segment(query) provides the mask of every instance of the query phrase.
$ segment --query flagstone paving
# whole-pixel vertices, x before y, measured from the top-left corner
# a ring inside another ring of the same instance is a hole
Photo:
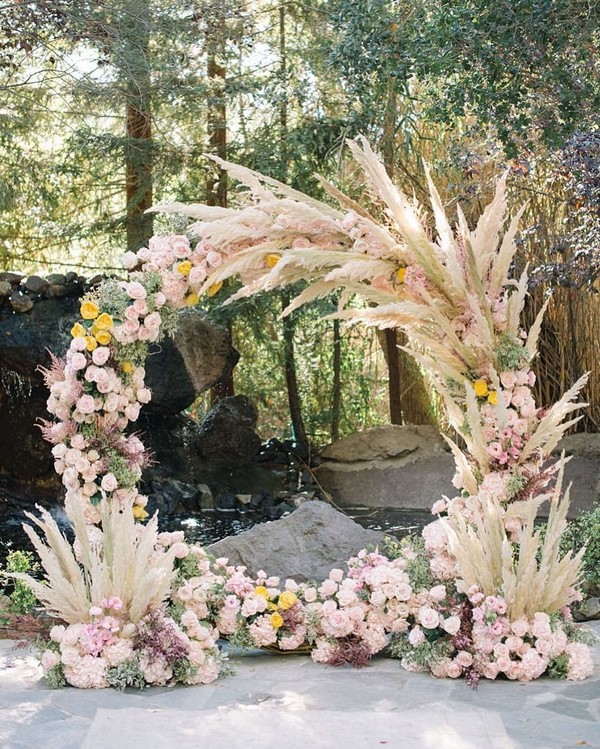
[[[408,674],[393,659],[377,658],[364,670],[321,666],[302,656],[278,656],[256,653],[232,658],[235,674],[209,685],[194,687],[154,688],[120,694],[110,690],[47,689],[35,659],[29,652],[12,650],[13,643],[4,640],[0,644],[0,749],[172,749],[260,749],[275,746],[291,749],[372,749],[563,749],[581,747],[600,749],[600,644],[595,645],[595,676],[583,682],[556,681],[545,677],[528,685],[505,681],[483,682],[473,691],[461,681],[437,680],[425,674]],[[600,621],[590,625],[600,637]]]

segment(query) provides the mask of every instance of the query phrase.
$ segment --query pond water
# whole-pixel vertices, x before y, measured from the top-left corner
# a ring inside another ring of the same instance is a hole
[[[204,545],[208,545],[228,536],[236,535],[268,519],[254,513],[245,513],[217,511],[208,511],[192,516],[167,517],[159,520],[160,530],[171,531],[183,530],[188,541]],[[356,507],[345,510],[347,514],[363,527],[386,532],[399,538],[413,532],[418,532],[435,518],[427,511],[380,508],[362,508]],[[28,550],[32,548],[29,540],[21,526],[24,518],[16,514],[0,518],[0,566],[3,566],[7,554],[13,550]],[[60,525],[63,519],[59,513],[57,519]]]

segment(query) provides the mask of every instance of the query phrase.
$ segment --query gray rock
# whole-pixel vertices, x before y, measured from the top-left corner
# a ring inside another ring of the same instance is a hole
[[[19,284],[24,277],[22,274],[7,271],[0,273],[0,281],[5,281],[12,284]]]
[[[554,452],[555,455],[559,455],[564,450],[567,455],[600,460],[600,434],[596,433],[584,433],[571,434],[564,437],[559,443]]]
[[[58,284],[62,285],[66,283],[66,278],[64,274],[58,273],[52,273],[54,274],[49,274],[46,278],[49,284]]]
[[[279,520],[258,525],[243,533],[222,540],[208,547],[209,551],[217,557],[227,557],[231,564],[245,565],[252,576],[261,569],[272,575],[279,575],[283,580],[291,576],[298,581],[315,580],[320,581],[326,578],[332,568],[346,569],[345,562],[364,547],[381,545],[385,538],[383,533],[365,529],[324,502],[305,502],[290,515]]]
[[[198,508],[201,510],[210,510],[214,509],[215,505],[214,498],[212,492],[210,488],[207,484],[197,484],[198,494]]]
[[[324,490],[330,494],[336,504],[341,507],[374,507],[420,509],[430,509],[434,502],[443,495],[454,496],[456,491],[451,482],[454,472],[454,460],[447,453],[406,464],[395,465],[393,461],[380,461],[378,465],[362,465],[357,463],[348,467],[343,464],[323,463],[315,472],[317,479]]]
[[[0,297],[4,297],[9,296],[12,292],[12,285],[7,281],[0,281]]]
[[[49,284],[47,280],[39,276],[34,275],[29,277],[26,281],[24,285],[26,290],[32,293],[36,294],[40,294],[45,292],[49,286]]]
[[[33,307],[33,303],[32,299],[28,296],[17,291],[14,291],[10,296],[10,303],[13,310],[19,314],[29,312]]]
[[[332,497],[336,504],[342,507],[358,506],[427,509],[444,494],[452,496],[456,493],[451,481],[454,471],[454,462],[436,428],[429,426],[390,426],[378,427],[338,440],[321,453],[323,459],[315,474],[320,484]]]
[[[250,461],[259,452],[261,441],[255,431],[258,414],[255,404],[245,396],[234,396],[220,400],[207,415],[200,427],[198,442],[198,446],[201,456],[213,465],[233,465]]]
[[[454,461],[434,426],[389,426],[370,429],[340,440],[327,447],[321,454],[324,460],[314,473],[320,484],[339,507],[353,507],[357,506],[414,509],[429,509],[442,495],[453,496],[457,493],[451,482],[454,471]],[[555,455],[563,448],[572,457],[565,467],[565,487],[572,483],[569,517],[573,518],[582,512],[591,510],[600,499],[600,435],[576,434],[563,438]],[[547,504],[540,508],[540,516],[548,515]]]
[[[424,425],[418,426],[411,425],[407,426],[388,425],[372,428],[345,437],[329,445],[320,454],[325,459],[346,463],[385,460],[393,458],[404,458],[406,462],[412,462],[427,455],[443,453],[447,448],[436,427]]]
[[[572,484],[570,494],[570,505],[568,513],[569,518],[575,517],[581,513],[592,510],[600,501],[600,460],[595,458],[575,456],[565,465],[564,478],[564,488]],[[540,509],[540,514],[548,515],[548,507],[545,503]]]
[[[239,355],[236,350],[232,348],[230,336],[226,329],[212,323],[201,310],[189,309],[179,313],[178,326],[173,338],[165,338],[147,360],[146,365],[147,383],[152,393],[152,400],[143,410],[148,414],[165,416],[177,414],[192,404],[199,394],[209,389],[230,372],[238,361]]]
[[[587,621],[596,619],[600,619],[600,598],[596,597],[585,599],[580,605],[576,607],[573,613],[574,618],[578,621]]]
[[[67,297],[69,294],[69,288],[65,284],[55,283],[51,283],[46,291],[46,295],[51,298],[55,298],[60,299]]]

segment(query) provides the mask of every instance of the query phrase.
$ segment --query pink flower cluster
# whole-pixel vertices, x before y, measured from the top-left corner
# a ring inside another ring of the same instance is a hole
[[[135,503],[143,507],[146,501],[135,488],[146,458],[144,446],[136,435],[124,436],[122,431],[128,423],[137,419],[142,402],[149,402],[150,393],[144,386],[144,369],[140,367],[134,369],[130,377],[124,378],[118,375],[114,367],[106,365],[111,361],[109,347],[99,347],[90,353],[86,351],[83,337],[73,338],[66,359],[64,379],[53,382],[47,408],[59,420],[51,429],[50,440],[55,443],[52,452],[55,461],[54,466],[67,491],[67,498],[77,500],[83,504],[88,522],[98,522],[99,514],[96,507],[103,493],[123,506]],[[106,456],[109,449],[123,458],[119,465],[126,466],[128,479],[125,485],[120,482]],[[81,428],[85,424],[94,428],[87,437],[83,436]]]
[[[138,678],[148,685],[162,685],[172,682],[175,677],[173,669],[174,658],[185,658],[188,664],[183,681],[189,684],[209,683],[218,677],[220,668],[214,630],[207,627],[194,629],[187,625],[179,626],[173,619],[156,612],[137,624],[126,621],[121,600],[116,596],[101,600],[97,606],[89,607],[90,622],[66,626],[56,625],[50,630],[50,640],[41,655],[41,663],[46,678],[58,668],[67,684],[80,688],[104,688],[110,685],[111,672],[125,665],[130,669],[134,663]],[[145,629],[155,633],[155,641],[148,642],[147,634],[142,642],[139,633]],[[153,629],[145,623],[153,617],[161,622],[161,626]]]
[[[139,249],[137,253],[127,252],[124,258],[124,264],[126,268],[140,267],[142,276],[153,273],[160,274],[161,281],[160,304],[156,304],[157,309],[165,303],[174,308],[181,308],[186,302],[186,297],[190,291],[197,292],[211,272],[221,265],[227,252],[223,247],[217,251],[207,240],[201,240],[193,250],[187,237],[180,235],[153,236],[149,241],[148,247]],[[137,273],[131,273],[131,277],[135,278]],[[147,317],[143,322],[148,325]]]
[[[119,284],[130,300],[123,312],[123,319],[113,327],[112,332],[116,341],[123,345],[131,344],[140,341],[151,343],[159,339],[161,324],[160,308],[168,301],[166,295],[161,291],[149,296],[144,283],[144,278],[142,274],[132,274],[132,277],[137,277],[141,280],[130,280]]]
[[[543,612],[536,613],[531,621],[521,618],[511,622],[506,615],[507,606],[503,598],[495,596],[484,596],[479,590],[468,590],[467,594],[472,605],[472,633],[474,659],[472,664],[484,677],[492,679],[502,673],[509,679],[525,681],[536,679],[546,671],[551,661],[564,654],[569,658],[568,678],[585,678],[592,673],[593,667],[589,647],[575,647],[575,656],[572,663],[569,648],[578,643],[569,643],[568,637],[562,626],[561,620],[557,618],[553,621],[549,615]]]
[[[433,676],[455,678],[463,676],[473,685],[481,678],[496,679],[500,674],[511,680],[528,681],[538,678],[562,658],[567,659],[563,675],[570,679],[584,679],[592,673],[593,665],[589,648],[579,642],[571,641],[564,627],[565,619],[559,616],[551,617],[543,612],[536,613],[532,620],[521,618],[511,622],[507,615],[507,603],[501,596],[485,596],[475,587],[461,594],[452,584],[448,589],[438,585],[428,591],[421,591],[410,604],[408,633],[403,641],[396,643],[396,649],[402,660],[402,665],[408,670],[430,671]]]
[[[583,678],[591,673],[590,649],[570,639],[563,627],[563,619],[538,612],[531,622],[522,618],[512,623],[508,618],[506,601],[500,596],[485,596],[476,588],[463,592],[453,581],[432,578],[433,584],[421,588],[411,577],[411,564],[417,560],[417,552],[406,544],[396,558],[364,550],[348,561],[348,572],[335,568],[321,584],[298,583],[288,578],[282,587],[278,577],[268,577],[262,570],[254,579],[247,576],[245,568],[228,565],[226,559],[211,560],[201,548],[190,544],[187,559],[195,559],[194,574],[179,582],[173,589],[172,601],[185,609],[180,623],[190,634],[195,627],[214,628],[237,645],[261,648],[275,647],[283,651],[310,646],[313,660],[332,665],[347,663],[357,666],[365,665],[371,656],[387,646],[391,637],[406,670],[429,670],[434,676],[454,678],[465,676],[470,683],[504,674],[507,678],[525,681],[536,678],[546,671],[557,658],[566,656],[568,665],[565,674],[568,678]],[[177,534],[166,534],[173,543],[184,546]]]
[[[143,509],[147,500],[139,494],[136,487],[146,455],[142,443],[135,435],[125,437],[123,433],[128,424],[137,420],[142,406],[150,401],[151,393],[145,385],[145,369],[129,359],[139,360],[139,351],[133,351],[132,344],[156,342],[161,334],[161,308],[167,304],[174,307],[183,307],[188,292],[193,285],[199,286],[207,271],[193,267],[188,258],[201,265],[207,255],[200,250],[193,254],[187,237],[169,236],[151,240],[150,247],[140,249],[137,254],[127,253],[125,263],[128,268],[142,262],[144,271],[131,273],[129,279],[118,284],[120,296],[111,288],[90,304],[100,313],[108,300],[112,315],[102,314],[105,341],[99,346],[90,332],[91,320],[87,317],[75,326],[64,364],[56,362],[46,377],[50,390],[47,409],[58,421],[44,426],[44,436],[54,444],[55,469],[61,476],[69,498],[83,502],[88,523],[99,522],[99,514],[96,506],[103,494],[123,505],[134,504]],[[108,452],[119,456],[117,471],[106,457]]]

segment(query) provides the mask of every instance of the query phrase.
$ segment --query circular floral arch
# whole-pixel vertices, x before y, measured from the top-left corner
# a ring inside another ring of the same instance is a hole
[[[69,609],[70,620],[106,632],[94,617],[112,618],[123,606],[129,623],[116,625],[118,633],[137,626],[134,645],[146,682],[163,684],[174,673],[162,652],[159,668],[148,654],[151,630],[188,658],[180,680],[194,683],[200,652],[213,647],[216,631],[238,638],[240,644],[298,647],[313,631],[314,660],[361,663],[385,644],[387,632],[397,636],[396,649],[407,668],[426,668],[440,676],[534,678],[550,668],[577,679],[589,672],[590,661],[566,621],[581,557],[560,556],[559,541],[565,526],[569,495],[561,496],[562,460],[548,466],[549,455],[574,419],[567,420],[584,377],[550,408],[537,407],[533,394],[535,377],[531,369],[545,305],[528,334],[519,325],[527,288],[526,272],[515,282],[509,276],[520,212],[505,229],[505,178],[472,232],[459,209],[456,233],[451,228],[434,185],[429,181],[437,238],[433,241],[420,218],[421,210],[396,189],[366,142],[349,143],[371,187],[385,205],[389,221],[380,225],[366,210],[323,181],[341,209],[316,201],[267,177],[235,165],[218,162],[249,189],[234,209],[174,204],[159,209],[186,214],[193,219],[187,236],[152,237],[147,247],[125,255],[126,281],[109,279],[83,299],[65,361],[55,360],[45,374],[50,391],[48,409],[55,419],[43,425],[65,488],[67,513],[74,522],[86,569],[107,568],[105,585],[94,592],[89,571],[85,596],[90,610]],[[402,327],[409,335],[411,350],[444,399],[451,424],[464,439],[466,452],[448,440],[456,461],[456,496],[435,501],[433,512],[441,518],[425,528],[422,544],[390,558],[364,552],[351,561],[348,575],[337,569],[318,588],[287,581],[283,592],[277,579],[262,573],[254,581],[222,559],[212,564],[201,549],[191,549],[169,534],[156,546],[156,518],[117,554],[118,538],[134,538],[134,520],[146,519],[146,499],[136,488],[147,456],[140,438],[126,430],[152,396],[145,384],[144,364],[149,346],[174,329],[177,310],[219,292],[225,280],[238,275],[243,282],[234,299],[300,281],[309,283],[287,310],[342,288],[339,317],[382,327]],[[156,585],[158,592],[138,602],[130,585],[127,602],[109,595],[117,575],[111,567],[120,566],[121,581],[138,568],[140,590]],[[548,531],[543,542],[533,524],[539,505],[550,500]],[[156,613],[176,575],[168,600],[174,618],[166,622]],[[80,658],[104,658],[104,650],[88,643]],[[96,685],[74,676],[76,686],[106,685],[106,662]],[[81,525],[102,523],[96,551],[92,549],[94,533]],[[144,546],[148,567],[127,555]],[[64,632],[57,633],[49,662],[64,645]],[[47,589],[36,587],[41,599],[53,605]],[[357,295],[369,305],[345,306]],[[177,626],[186,629],[187,644],[176,634]],[[47,535],[51,522],[47,514],[41,524]],[[76,642],[88,642],[78,629]]]

